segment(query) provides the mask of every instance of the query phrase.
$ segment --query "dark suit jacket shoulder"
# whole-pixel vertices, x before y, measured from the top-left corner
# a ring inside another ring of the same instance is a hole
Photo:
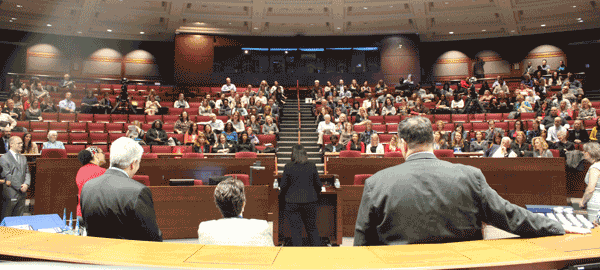
[[[135,240],[156,241],[162,241],[162,234],[157,224],[151,191],[148,187],[134,180],[129,178],[121,172],[114,169],[109,169],[101,176],[93,179],[87,182],[82,189],[81,196],[81,205],[82,215],[86,223],[88,235],[98,237]]]
[[[309,162],[306,163],[289,163],[285,165],[283,174],[280,185],[281,193],[287,203],[308,203],[317,201],[322,185],[315,163]]]
[[[471,166],[455,164],[437,159],[432,153],[418,153],[408,157],[405,163],[378,172],[366,181],[355,227],[354,245],[390,245],[420,243],[439,243],[482,239],[481,224],[485,222],[502,229],[523,236],[530,237],[560,234],[565,234],[562,226],[557,222],[530,212],[503,199],[488,185],[481,171]]]

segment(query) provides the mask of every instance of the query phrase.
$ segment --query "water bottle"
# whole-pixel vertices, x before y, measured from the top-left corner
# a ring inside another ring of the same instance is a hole
[[[340,183],[338,178],[336,178],[334,182],[334,187],[337,189],[341,188],[340,187]]]
[[[273,184],[273,188],[275,189],[279,189],[279,186],[278,181],[279,180],[275,179]]]

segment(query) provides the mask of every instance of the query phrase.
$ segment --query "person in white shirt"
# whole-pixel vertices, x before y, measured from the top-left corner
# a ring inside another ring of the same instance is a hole
[[[347,90],[346,92],[347,87],[344,85],[344,81],[343,80],[339,80],[339,84],[336,87],[336,89],[338,92],[339,97],[343,97],[347,96],[346,94]],[[351,93],[348,94],[350,94],[349,97],[351,97]]]
[[[221,92],[224,93],[235,93],[236,91],[236,87],[235,85],[231,83],[231,79],[230,78],[226,78],[226,84],[223,85],[221,89]]]
[[[250,219],[243,218],[243,214],[246,203],[245,193],[243,183],[239,180],[235,180],[230,178],[219,183],[215,189],[214,194],[214,200],[223,217],[222,219],[206,221],[200,223],[198,231],[198,239],[200,244],[207,245],[249,246],[259,246],[274,247],[272,229],[266,220]]]
[[[59,104],[60,112],[65,113],[74,113],[76,109],[76,105],[75,104],[71,99],[71,93],[69,92],[68,91],[65,95],[65,99],[60,101]]]
[[[511,139],[508,137],[503,137],[500,146],[494,145],[496,146],[492,146],[492,148],[496,147],[496,148],[491,157],[495,158],[510,157],[517,157],[517,154],[513,151],[510,149]]]
[[[241,96],[240,101],[242,105],[242,107],[246,108],[249,103],[249,96],[250,92],[249,91],[245,91],[247,92],[244,92],[242,98]]]
[[[224,129],[224,124],[222,120],[216,118],[218,117],[214,114],[210,114],[211,120],[209,123],[213,130],[214,131],[217,133],[221,133]]]
[[[262,94],[264,93],[260,92],[259,91],[258,96],[255,100],[256,105],[259,106],[259,103],[265,105],[267,104],[267,98]]]
[[[16,94],[20,95],[18,96],[27,97],[29,94],[29,90],[27,89],[27,85],[24,83],[22,83],[21,88],[17,89]]]
[[[374,134],[371,135],[371,140],[369,144],[365,147],[366,149],[366,153],[369,154],[384,154],[384,148],[382,144],[380,143],[378,135],[374,133]]]
[[[323,145],[323,136],[325,133],[338,135],[339,134],[335,131],[336,129],[336,125],[332,122],[331,121],[331,116],[327,113],[324,117],[324,121],[321,121],[318,125],[317,131],[319,135],[318,142],[319,145]]]
[[[497,86],[502,86],[506,85],[506,83],[502,78],[501,76],[497,76],[497,80],[493,83],[492,88],[493,89]]]
[[[464,102],[462,98],[462,94],[458,94],[460,95],[456,95],[454,99],[452,100],[451,104],[451,108],[454,114],[455,113],[462,113],[462,112],[464,108]]]
[[[174,108],[190,108],[190,107],[187,101],[184,100],[184,94],[180,92],[178,100],[177,99],[174,103]]]
[[[563,131],[568,132],[566,128],[562,126],[561,125],[562,121],[562,117],[555,117],[554,121],[554,125],[549,128],[547,132],[547,136],[546,140],[555,143],[559,141],[558,136],[558,132]]]

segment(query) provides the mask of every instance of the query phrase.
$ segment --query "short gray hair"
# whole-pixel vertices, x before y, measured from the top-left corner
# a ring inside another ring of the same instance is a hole
[[[566,136],[567,134],[568,133],[564,130],[561,130],[557,132],[557,136]]]
[[[504,143],[505,141],[510,143],[511,141],[512,140],[508,137],[503,137],[501,141],[501,143]]]
[[[113,142],[110,148],[110,166],[122,169],[124,169],[128,166],[135,161],[140,160],[144,151],[142,147],[137,142],[130,138],[125,137],[121,137]]]
[[[599,144],[596,142],[589,142],[583,145],[583,151],[588,153],[591,159],[595,161],[599,161],[600,159],[600,144]]]
[[[398,126],[398,137],[406,142],[409,149],[414,149],[421,145],[425,145],[430,146],[433,144],[433,132],[430,120],[427,118],[418,116],[416,117],[412,117],[402,121]]]
[[[49,139],[51,135],[57,135],[57,131],[53,130],[50,130],[47,135],[48,140]]]

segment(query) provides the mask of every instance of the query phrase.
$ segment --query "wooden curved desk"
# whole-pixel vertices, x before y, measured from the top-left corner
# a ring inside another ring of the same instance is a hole
[[[447,269],[452,268],[471,269],[478,268],[527,269],[551,269],[562,268],[566,266],[600,261],[600,229],[595,229],[591,235],[569,235],[530,239],[484,240],[458,243],[368,247],[307,248],[289,247],[240,247],[134,241],[51,234],[0,227],[0,258],[7,260],[45,260],[63,262],[106,265],[155,267],[194,268],[280,269],[355,269],[406,268]]]

